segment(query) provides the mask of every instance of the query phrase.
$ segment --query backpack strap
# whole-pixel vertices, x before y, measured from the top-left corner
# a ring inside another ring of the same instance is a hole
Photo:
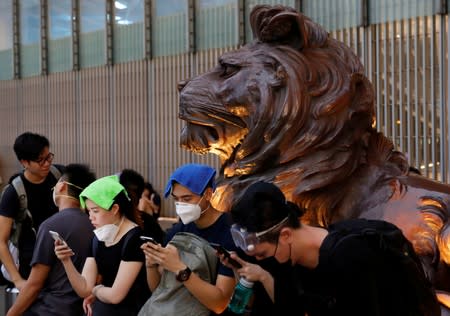
[[[17,194],[19,200],[19,204],[20,214],[16,215],[15,219],[20,220],[24,219],[25,212],[27,209],[27,197],[26,192],[24,186],[24,184],[20,175],[19,175],[12,180],[12,185],[14,188]]]
[[[14,219],[13,228],[10,240],[17,248],[18,246],[18,242],[22,229],[22,224],[25,219],[29,218],[32,224],[32,217],[31,213],[28,208],[28,203],[27,196],[22,178],[18,174],[11,182],[11,184],[15,190],[17,194],[19,202],[19,211],[16,215]],[[55,177],[57,181],[61,176],[61,171],[55,166],[51,164],[50,169],[51,174]],[[33,225],[31,225],[33,231],[35,232]]]
[[[57,181],[61,177],[62,173],[61,172],[57,167],[52,164],[50,167],[50,171]]]
[[[27,196],[24,185],[23,181],[20,175],[18,175],[13,179],[11,183],[14,188],[15,189],[19,199],[19,207],[21,211],[21,214],[16,215],[16,219],[20,221],[24,219],[26,214],[27,215],[31,217],[31,214],[28,209],[28,205]],[[57,181],[61,176],[61,172],[58,168],[53,165],[50,166],[50,171]]]
[[[22,229],[22,224],[25,219],[28,218],[32,221],[32,216],[28,208],[28,204],[27,197],[23,181],[20,174],[13,179],[11,183],[15,190],[17,194],[19,202],[19,211],[14,218],[13,229],[10,240],[17,248],[19,239]],[[34,228],[33,229],[34,232]]]

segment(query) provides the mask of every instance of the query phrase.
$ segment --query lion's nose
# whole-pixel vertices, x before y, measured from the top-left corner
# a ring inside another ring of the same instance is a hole
[[[189,81],[188,79],[184,80],[179,81],[177,87],[179,92],[181,92],[182,89],[186,86]]]

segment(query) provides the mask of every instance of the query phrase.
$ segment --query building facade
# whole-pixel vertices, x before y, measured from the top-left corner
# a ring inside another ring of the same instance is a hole
[[[182,123],[178,118],[178,101],[177,82],[203,72],[215,65],[220,55],[252,40],[248,17],[252,7],[258,4],[281,4],[296,8],[329,31],[330,35],[352,47],[363,63],[376,92],[376,128],[393,140],[397,149],[407,153],[411,164],[431,178],[445,182],[450,179],[448,80],[448,0],[284,0],[280,1],[235,0],[0,0],[0,160],[0,175],[4,182],[21,168],[11,148],[15,137],[26,130],[46,135],[51,142],[56,163],[80,162],[88,164],[101,176],[117,172],[124,168],[132,168],[140,172],[161,192],[171,172],[181,164],[188,162],[207,163],[219,168],[219,161],[215,155],[197,155],[180,148],[179,137]],[[165,202],[162,215],[173,216],[172,207]]]

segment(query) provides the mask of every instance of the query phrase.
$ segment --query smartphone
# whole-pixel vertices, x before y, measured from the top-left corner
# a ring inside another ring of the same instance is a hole
[[[156,245],[159,243],[151,237],[145,236],[140,236],[140,239],[146,242],[150,242]]]
[[[231,258],[230,252],[227,250],[221,245],[217,243],[210,242],[210,244],[219,254],[223,254],[225,258],[229,259],[228,260],[228,263],[232,265],[233,267],[238,268],[238,269],[242,267],[240,263],[239,263],[235,260]]]
[[[58,240],[62,243],[66,243],[64,239],[59,235],[60,234],[54,231],[49,230],[49,232],[55,241]]]

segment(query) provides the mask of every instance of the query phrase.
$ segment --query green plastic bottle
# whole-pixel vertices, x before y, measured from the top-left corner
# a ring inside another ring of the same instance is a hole
[[[246,308],[253,293],[253,285],[254,283],[247,280],[243,277],[241,277],[238,284],[236,286],[232,297],[228,306],[228,309],[234,313],[240,315],[246,313]]]

